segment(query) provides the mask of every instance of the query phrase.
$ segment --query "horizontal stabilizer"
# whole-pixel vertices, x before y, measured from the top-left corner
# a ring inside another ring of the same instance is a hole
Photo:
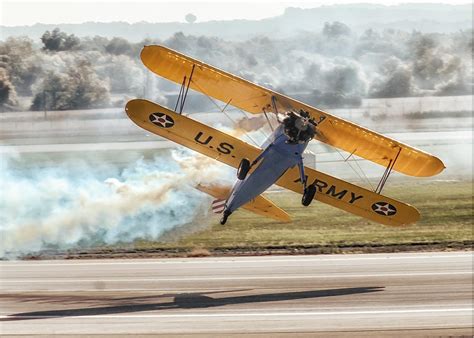
[[[242,208],[262,216],[274,219],[280,222],[290,222],[291,220],[290,216],[283,210],[266,198],[261,195],[245,204]],[[206,185],[200,184],[195,188],[216,198],[213,202],[212,207],[214,213],[221,213],[224,209],[225,202],[231,190],[231,186],[213,185]]]
[[[225,211],[225,206],[226,200],[224,199],[217,199],[213,201],[211,205],[212,211],[217,214],[223,213],[224,209]]]

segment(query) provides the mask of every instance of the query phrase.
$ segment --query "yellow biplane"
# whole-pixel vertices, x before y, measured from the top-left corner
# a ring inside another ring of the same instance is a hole
[[[307,206],[315,199],[354,214],[382,224],[395,226],[406,225],[417,221],[420,215],[417,209],[400,201],[381,195],[382,189],[391,172],[395,171],[412,176],[425,177],[439,174],[445,167],[440,159],[432,155],[320,110],[199,61],[163,46],[152,45],[143,47],[141,59],[145,66],[153,72],[180,85],[181,89],[174,111],[155,103],[140,98],[127,102],[125,110],[130,119],[140,127],[238,169],[237,181],[233,187],[211,186],[198,186],[197,188],[215,197],[212,209],[223,213],[221,224],[225,223],[230,214],[240,207],[282,222],[290,221],[289,215],[260,194],[274,184],[302,194],[302,205]],[[274,114],[279,124],[260,148],[181,114],[190,88],[252,114],[265,114],[269,123],[268,114]],[[378,164],[386,168],[377,188],[371,191],[307,167],[303,166],[303,152],[312,138]]]

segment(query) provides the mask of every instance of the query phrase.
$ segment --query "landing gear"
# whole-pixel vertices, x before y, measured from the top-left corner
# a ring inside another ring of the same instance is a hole
[[[245,158],[243,158],[240,163],[237,173],[237,176],[239,180],[244,180],[246,177],[250,169],[251,165],[249,160]]]
[[[305,206],[309,206],[314,198],[316,191],[316,186],[312,184],[312,185],[307,186],[304,190],[304,192],[302,198],[302,205]]]
[[[302,205],[305,206],[309,206],[314,198],[316,191],[316,186],[313,184],[307,185],[307,181],[308,177],[305,175],[303,162],[301,158],[298,164],[300,173],[300,180],[303,184],[304,189],[302,199]]]
[[[223,214],[223,216],[220,221],[220,224],[223,225],[225,224],[228,218],[231,214],[231,212],[227,210],[225,210]]]

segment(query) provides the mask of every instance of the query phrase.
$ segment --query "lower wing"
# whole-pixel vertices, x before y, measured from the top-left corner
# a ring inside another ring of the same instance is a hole
[[[382,224],[394,226],[401,226],[410,224],[419,220],[420,215],[417,209],[410,205],[374,192],[310,168],[305,167],[305,172],[308,184],[314,184],[317,189],[314,199],[354,214]],[[288,171],[275,183],[285,188],[298,193],[303,193],[303,189],[300,181],[300,175],[298,170],[295,166]]]
[[[176,113],[155,103],[146,100],[136,99],[128,102],[126,106],[126,112],[130,119],[139,126],[155,134],[159,135],[237,169],[242,158],[255,159],[262,150],[243,141],[185,116]],[[395,226],[406,225],[416,222],[420,216],[416,208],[402,202],[392,199],[315,170],[309,168],[305,168],[309,183],[314,183],[318,189],[314,199],[354,214],[382,224]],[[287,171],[275,184],[301,194],[303,190],[298,169],[296,167]]]

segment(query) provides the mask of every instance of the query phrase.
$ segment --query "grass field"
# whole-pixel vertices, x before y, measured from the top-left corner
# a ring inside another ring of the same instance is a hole
[[[203,230],[180,238],[174,241],[160,242],[136,241],[134,249],[181,248],[185,249],[200,248],[211,249],[319,246],[358,246],[432,244],[473,243],[473,188],[472,181],[439,181],[441,182],[397,183],[386,189],[384,194],[417,206],[423,217],[417,224],[405,227],[389,227],[373,223],[321,203],[315,202],[308,208],[301,207],[299,195],[289,192],[273,193],[268,195],[273,201],[291,214],[294,222],[288,224],[278,223],[245,211],[240,211],[233,214],[225,226],[219,225],[217,217],[213,219],[210,226]]]

